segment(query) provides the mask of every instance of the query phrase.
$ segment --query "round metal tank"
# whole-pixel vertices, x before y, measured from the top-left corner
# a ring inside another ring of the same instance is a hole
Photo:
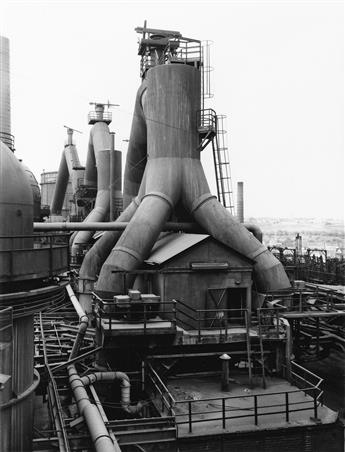
[[[1,402],[11,404],[0,415],[5,417],[5,422],[0,424],[0,450],[26,451],[31,445],[32,435],[33,393],[31,389],[34,383],[33,374],[33,314],[29,313],[13,319],[12,330],[11,347],[7,347],[6,356],[1,356],[0,365],[0,373],[5,373],[10,377],[9,384],[9,391],[6,398]],[[2,268],[10,253],[14,261],[16,250],[33,248],[33,241],[32,237],[21,238],[20,236],[29,236],[33,234],[33,197],[29,182],[23,166],[8,147],[0,141],[0,236],[4,237],[0,239],[0,268]],[[8,306],[15,308],[15,299],[10,299],[14,289],[18,290],[19,286],[8,283],[4,286],[0,285],[0,294],[9,293]],[[28,392],[30,394],[17,403],[10,403],[13,398],[13,394],[20,399],[21,395]],[[12,262],[12,266],[17,265],[29,269],[30,262]],[[0,349],[2,349],[2,342],[0,337]],[[11,278],[11,270],[8,277]]]
[[[0,236],[20,236],[33,234],[33,198],[31,188],[23,167],[10,149],[0,141],[0,219]],[[19,248],[28,248],[32,247],[33,242],[32,238],[17,238],[13,239],[0,239],[0,250]]]
[[[52,172],[45,172],[41,173],[41,207],[50,207],[52,202],[55,190],[58,172],[56,170]],[[52,221],[58,221],[61,216],[65,219],[72,213],[74,213],[74,206],[73,202],[72,202],[74,198],[73,194],[73,190],[71,181],[69,181],[67,187],[65,195],[61,212],[61,215],[59,215],[52,217]]]
[[[57,177],[57,171],[52,171],[54,172],[45,172],[41,173],[41,203],[42,207],[45,206],[50,206],[55,188],[56,181]]]
[[[8,38],[0,35],[0,100],[1,98],[0,107],[0,133],[11,134],[11,119],[10,96],[10,71],[9,42]]]
[[[34,220],[35,222],[40,221],[41,217],[41,194],[40,190],[39,185],[33,173],[32,172],[26,165],[22,164],[29,182],[31,189],[33,197],[33,214]]]

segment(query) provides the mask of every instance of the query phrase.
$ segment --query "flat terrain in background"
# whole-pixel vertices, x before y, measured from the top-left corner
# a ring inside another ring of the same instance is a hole
[[[338,219],[339,220],[330,219],[308,218],[287,218],[249,217],[246,221],[257,224],[262,229],[264,236],[264,242],[266,246],[278,245],[285,247],[294,247],[296,234],[299,233],[302,237],[302,244],[303,248],[320,248],[329,250],[331,255],[331,251],[335,252],[336,248],[345,248],[344,220]]]

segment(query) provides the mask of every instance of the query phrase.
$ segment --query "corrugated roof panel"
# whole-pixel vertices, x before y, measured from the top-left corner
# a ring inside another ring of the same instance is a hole
[[[201,242],[211,236],[204,234],[197,234],[175,233],[171,233],[158,240],[152,249],[151,254],[148,259],[145,260],[146,263],[151,264],[161,264],[184,251],[189,248]]]

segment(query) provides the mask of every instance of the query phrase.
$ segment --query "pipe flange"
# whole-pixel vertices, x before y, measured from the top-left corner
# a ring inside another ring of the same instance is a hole
[[[174,207],[174,203],[171,198],[167,195],[161,192],[152,192],[145,194],[142,198],[142,200],[147,197],[153,196],[151,197],[157,197],[162,199],[167,202],[170,208],[173,209]]]
[[[123,246],[118,246],[120,247],[116,247],[116,251],[120,251],[130,255],[136,259],[136,260],[140,261],[141,259],[141,257],[136,251]]]
[[[201,205],[214,198],[216,199],[216,196],[215,196],[210,193],[205,193],[198,198],[193,201],[191,207],[191,213],[194,213]]]

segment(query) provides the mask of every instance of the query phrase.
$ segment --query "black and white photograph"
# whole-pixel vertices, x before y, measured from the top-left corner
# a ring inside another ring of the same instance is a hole
[[[345,373],[344,6],[341,0],[0,0],[0,452],[345,452]]]

